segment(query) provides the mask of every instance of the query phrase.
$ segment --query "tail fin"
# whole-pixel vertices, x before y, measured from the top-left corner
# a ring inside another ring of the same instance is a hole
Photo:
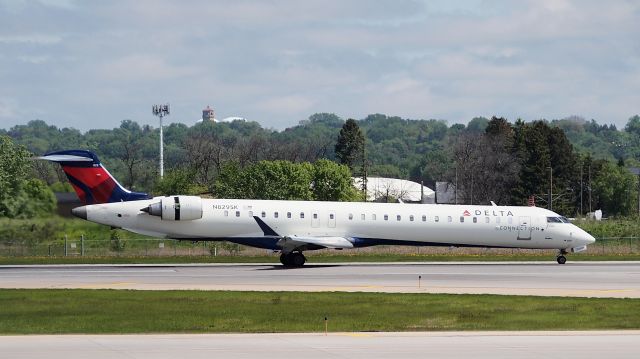
[[[126,189],[104,168],[95,154],[86,150],[68,150],[48,153],[38,158],[59,163],[68,178],[79,198],[85,204],[93,204],[115,202],[140,200],[151,198],[145,193],[132,192]]]

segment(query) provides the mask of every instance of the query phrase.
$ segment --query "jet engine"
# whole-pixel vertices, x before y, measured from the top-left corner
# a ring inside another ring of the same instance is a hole
[[[195,196],[173,196],[169,197],[164,197],[158,202],[153,203],[140,210],[147,213],[150,215],[159,217],[163,220],[176,221],[185,221],[201,219],[203,214],[202,198]]]

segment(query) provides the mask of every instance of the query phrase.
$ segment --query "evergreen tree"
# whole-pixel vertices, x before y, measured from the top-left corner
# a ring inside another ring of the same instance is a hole
[[[336,156],[340,163],[348,166],[353,172],[356,162],[363,152],[364,144],[364,137],[362,132],[357,123],[354,119],[348,119],[344,124],[339,134],[335,149]]]

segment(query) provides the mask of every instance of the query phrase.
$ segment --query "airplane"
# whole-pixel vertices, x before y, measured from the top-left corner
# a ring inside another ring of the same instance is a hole
[[[212,199],[186,195],[151,197],[144,193],[131,192],[120,185],[102,165],[95,154],[85,149],[47,153],[42,159],[60,163],[84,205],[73,209],[71,214],[82,219],[144,235],[177,240],[206,241],[226,241],[258,248],[280,251],[280,262],[286,267],[302,267],[307,259],[302,252],[327,248],[340,250],[378,245],[398,245],[497,248],[557,249],[556,263],[566,264],[566,254],[586,250],[595,240],[593,236],[573,224],[566,218],[547,209],[536,207],[485,205],[410,204],[396,203],[344,202],[231,199]]]

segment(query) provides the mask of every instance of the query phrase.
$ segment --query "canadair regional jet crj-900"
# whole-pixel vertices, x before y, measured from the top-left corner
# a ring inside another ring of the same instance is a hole
[[[86,205],[71,210],[74,215],[89,221],[150,236],[180,240],[205,241],[227,241],[254,247],[281,251],[280,261],[287,267],[302,267],[306,261],[303,251],[328,248],[343,249],[381,245],[445,246],[463,247],[558,249],[557,262],[563,265],[566,261],[565,253],[584,251],[587,245],[595,242],[594,237],[554,212],[537,207],[383,203],[298,201],[213,199],[182,195],[150,198],[147,194],[132,192],[122,187],[101,164],[97,156],[89,151],[72,150],[49,153],[40,158],[60,163],[79,197]]]

